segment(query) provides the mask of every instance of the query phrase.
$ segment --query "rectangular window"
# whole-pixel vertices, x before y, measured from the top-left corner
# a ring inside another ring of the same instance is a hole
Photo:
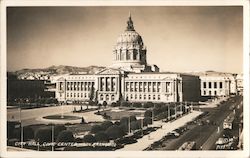
[[[223,83],[221,81],[220,83],[220,87],[222,90],[223,86]]]
[[[151,84],[152,86],[151,82],[148,82],[148,92],[151,92]]]
[[[157,92],[160,92],[160,82],[157,82]]]
[[[170,91],[170,82],[166,82],[166,92],[169,93]]]
[[[209,82],[209,88],[212,88],[212,84],[213,83]]]
[[[138,82],[135,82],[135,92],[138,92]]]
[[[206,88],[207,87],[206,84],[207,86],[206,82],[203,82],[203,88]]]
[[[217,82],[214,82],[214,87],[216,90],[217,86]]]
[[[142,92],[142,82],[139,82],[139,92]]]
[[[146,92],[146,88],[147,88],[146,82],[144,82],[143,87],[144,91],[143,89],[143,92]]]
[[[153,88],[153,92],[156,92],[156,82],[153,82],[153,86],[152,84]]]
[[[204,91],[203,94],[206,95],[206,91]]]
[[[132,93],[134,89],[133,85],[134,86],[133,82],[130,82],[131,90]]]
[[[129,90],[129,84],[130,83],[126,82],[126,92],[130,91]]]

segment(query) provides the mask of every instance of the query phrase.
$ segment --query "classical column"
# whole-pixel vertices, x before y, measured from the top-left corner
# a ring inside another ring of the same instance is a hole
[[[109,81],[110,79],[110,91],[113,91],[113,87],[112,82],[113,84],[112,79],[112,77],[110,77]]]
[[[151,82],[151,92],[153,92],[153,83],[155,82]]]

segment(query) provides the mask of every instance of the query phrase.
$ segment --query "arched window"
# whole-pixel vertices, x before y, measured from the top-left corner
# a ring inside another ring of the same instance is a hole
[[[107,93],[106,98],[106,100],[109,100],[109,95]]]
[[[113,95],[111,95],[111,99],[112,101],[115,100],[115,96]]]
[[[103,100],[103,95],[101,93],[100,98],[100,100]]]

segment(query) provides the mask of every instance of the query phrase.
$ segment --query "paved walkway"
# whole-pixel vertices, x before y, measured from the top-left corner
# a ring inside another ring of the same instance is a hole
[[[125,145],[125,147],[118,150],[116,151],[141,151],[148,147],[150,145],[159,140],[169,132],[184,125],[188,122],[192,120],[202,113],[203,112],[197,111],[193,111],[193,112],[178,119],[172,122],[165,123],[161,121],[157,121],[153,123],[156,125],[162,125],[162,128],[150,133],[150,137],[149,139],[147,134],[143,137],[137,140],[138,141],[137,143]]]
[[[102,116],[93,114],[98,111],[92,111],[80,113],[72,113],[74,107],[76,107],[76,111],[77,110],[81,109],[79,105],[74,106],[72,105],[64,105],[63,107],[59,106],[47,107],[32,109],[26,109],[21,111],[21,118],[24,126],[29,125],[43,123],[57,122],[58,123],[64,123],[66,122],[58,121],[50,121],[42,119],[42,117],[50,115],[60,114],[63,113],[64,115],[68,115],[84,117],[85,121],[88,122],[101,122],[104,120]],[[12,121],[19,121],[20,117],[20,113],[19,109],[12,109],[7,111],[7,120]],[[86,109],[86,107],[84,104],[81,108]],[[89,106],[89,108],[94,108],[93,106]],[[71,121],[72,123],[75,121]],[[77,120],[78,122],[80,121],[78,120]]]

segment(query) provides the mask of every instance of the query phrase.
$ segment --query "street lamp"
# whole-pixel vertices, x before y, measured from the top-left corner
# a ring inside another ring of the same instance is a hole
[[[154,118],[154,112],[152,108],[152,124],[153,126]]]
[[[19,117],[20,127],[21,133],[20,131],[21,135],[21,141],[20,139],[21,143],[21,148],[23,148],[23,127],[21,117],[22,117],[21,112],[21,106],[19,103]]]
[[[128,134],[130,135],[131,134],[130,131],[130,115],[128,118]]]
[[[177,104],[175,104],[175,120],[177,117]]]
[[[143,134],[143,114],[141,114],[141,126],[142,136]]]
[[[63,113],[63,103],[61,101],[61,118],[63,119],[64,118]]]
[[[171,116],[170,115],[170,105],[168,103],[168,121],[169,121]]]
[[[52,151],[54,151],[54,126],[53,123],[51,129],[52,127],[52,132],[51,135],[52,133],[51,139],[52,137]]]

